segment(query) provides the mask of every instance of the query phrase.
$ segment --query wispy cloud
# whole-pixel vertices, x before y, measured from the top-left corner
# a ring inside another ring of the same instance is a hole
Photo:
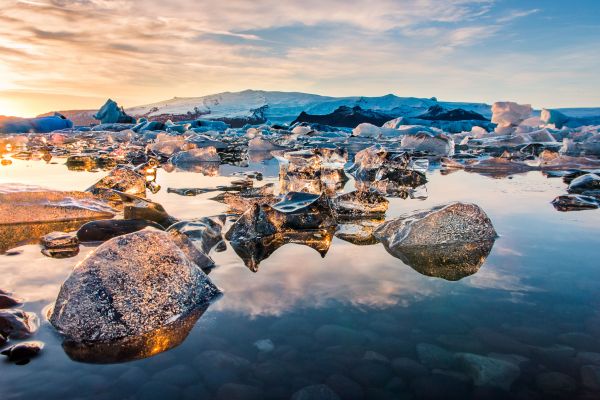
[[[535,8],[537,9],[521,10],[511,10],[508,14],[497,19],[498,23],[505,23],[513,21],[513,20],[529,16],[533,14],[535,14],[541,11],[542,10]]]

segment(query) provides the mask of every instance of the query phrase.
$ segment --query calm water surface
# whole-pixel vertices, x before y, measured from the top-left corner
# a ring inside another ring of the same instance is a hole
[[[258,272],[252,273],[229,246],[226,252],[210,254],[218,265],[209,275],[225,295],[209,307],[178,347],[146,359],[107,365],[72,361],[61,346],[62,341],[43,316],[40,331],[32,338],[47,343],[42,355],[24,367],[0,362],[0,399],[132,398],[235,399],[286,398],[307,385],[326,383],[346,399],[473,398],[600,398],[600,393],[582,384],[581,366],[600,362],[592,353],[600,352],[600,211],[557,212],[549,202],[567,189],[560,179],[546,179],[539,171],[500,180],[460,171],[446,176],[435,170],[428,172],[427,200],[391,199],[387,220],[407,212],[453,201],[474,202],[486,210],[500,236],[480,271],[454,282],[422,274],[386,252],[381,244],[358,246],[335,237],[325,257],[307,246],[287,244],[261,263]],[[84,246],[76,258],[57,260],[43,256],[38,245],[23,245],[17,255],[0,255],[0,287],[26,300],[24,308],[41,316],[76,263],[94,249]],[[158,180],[164,190],[150,197],[164,206],[173,216],[183,219],[218,214],[227,208],[222,204],[209,200],[214,194],[186,198],[166,191],[168,187],[214,187],[238,178],[228,176],[241,168],[221,166],[221,176],[209,177],[194,173],[159,171]],[[83,190],[106,173],[71,172],[62,164],[14,160],[12,165],[0,167],[0,183],[17,182],[64,190]],[[490,354],[520,363],[520,375],[510,390],[474,385],[454,359],[454,353]],[[277,181],[277,161],[250,164],[250,169],[265,172],[265,183]],[[344,191],[352,191],[354,183],[349,181]]]

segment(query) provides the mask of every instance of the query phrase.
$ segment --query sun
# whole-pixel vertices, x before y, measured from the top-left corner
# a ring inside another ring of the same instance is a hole
[[[7,116],[14,116],[23,117],[27,115],[27,111],[21,101],[14,99],[0,98],[0,115]]]

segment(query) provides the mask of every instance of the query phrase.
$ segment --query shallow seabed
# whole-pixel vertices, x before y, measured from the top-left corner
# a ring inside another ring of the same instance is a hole
[[[45,319],[34,339],[47,343],[42,355],[23,367],[0,361],[0,395],[1,399],[140,398],[228,399],[289,398],[304,386],[325,383],[345,399],[516,398],[599,398],[600,365],[600,340],[600,211],[557,212],[549,202],[567,189],[561,179],[548,179],[538,172],[497,179],[460,171],[444,176],[436,169],[428,173],[427,200],[391,199],[387,220],[406,212],[454,201],[475,202],[487,212],[500,236],[484,264],[476,273],[454,282],[421,274],[387,252],[381,244],[360,246],[335,238],[325,258],[309,247],[289,243],[261,263],[257,273],[250,271],[230,247],[224,252],[211,254],[217,265],[209,277],[225,294],[200,317],[185,341],[173,349],[142,360],[107,365],[72,361],[63,348],[62,340]],[[82,246],[79,256],[60,260],[44,257],[37,245],[24,245],[0,257],[0,287],[26,300],[24,309],[42,315],[75,264],[94,249]],[[149,198],[162,204],[170,214],[183,219],[224,213],[226,206],[208,199],[215,194],[186,197],[167,192],[166,188],[213,187],[239,178],[228,176],[241,168],[221,166],[220,177],[207,177],[196,173],[159,171],[157,181],[164,189]],[[14,160],[12,165],[0,167],[0,183],[17,182],[64,190],[83,190],[106,173],[69,172],[64,164]],[[464,366],[457,363],[455,354],[466,352],[506,359],[519,365],[520,373],[510,388],[500,388],[494,380],[483,386],[465,374]],[[250,164],[249,170],[264,171],[265,183],[277,181],[277,161]],[[349,181],[345,190],[352,191],[355,183]]]

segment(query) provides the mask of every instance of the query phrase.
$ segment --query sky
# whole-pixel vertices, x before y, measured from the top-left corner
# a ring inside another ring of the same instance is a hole
[[[0,115],[32,116],[49,110],[96,109],[109,97],[128,107],[167,99],[250,89],[297,91],[335,96],[377,96],[392,93],[399,96],[436,97],[440,100],[486,102],[510,100],[542,107],[600,107],[600,0],[558,0],[252,0],[0,0]]]

